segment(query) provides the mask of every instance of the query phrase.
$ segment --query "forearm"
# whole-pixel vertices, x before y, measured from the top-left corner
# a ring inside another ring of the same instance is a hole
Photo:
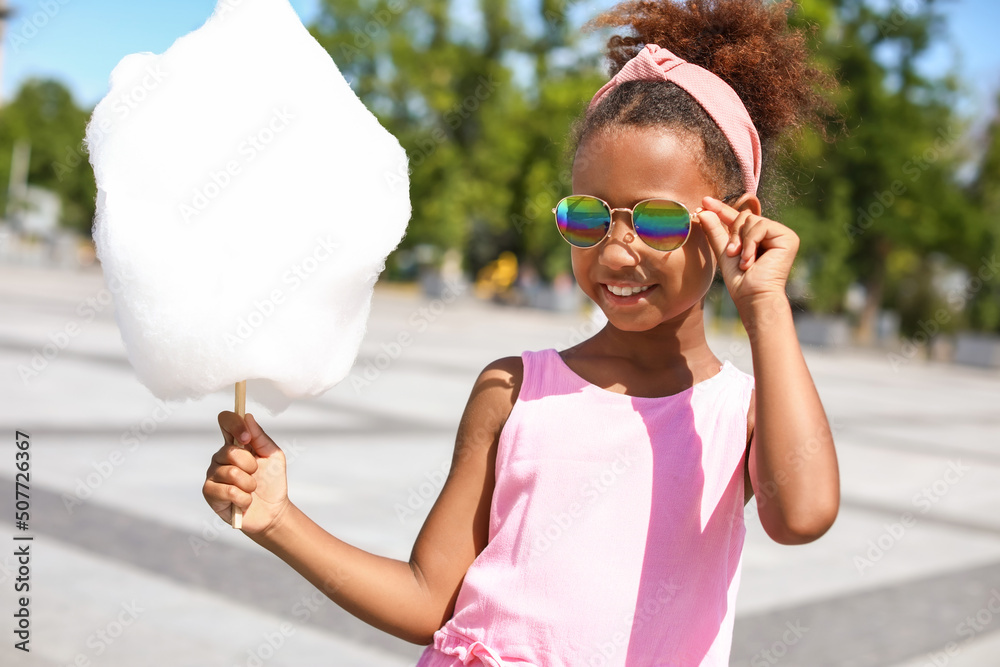
[[[441,604],[435,600],[416,568],[409,563],[372,554],[340,540],[322,528],[292,504],[278,525],[266,535],[250,536],[253,540],[282,559],[342,608],[369,624],[390,634],[418,644],[426,644],[442,616]]]
[[[790,304],[783,294],[760,300],[741,309],[741,316],[750,338],[756,389],[754,438],[749,466],[757,497],[760,520],[770,536],[781,543],[792,544],[811,541],[826,531],[834,520],[839,506],[839,475],[832,435],[821,401],[804,359],[795,331]]]

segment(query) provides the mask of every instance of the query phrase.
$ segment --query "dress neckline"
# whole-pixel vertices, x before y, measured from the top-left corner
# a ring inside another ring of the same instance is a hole
[[[728,359],[723,360],[719,372],[708,378],[696,383],[680,392],[664,396],[651,397],[633,396],[629,394],[616,392],[593,384],[578,374],[569,367],[555,348],[549,348],[549,352],[555,356],[557,362],[563,370],[592,389],[597,391],[631,400],[646,401],[671,400],[685,395],[692,392],[697,387],[703,387],[708,383],[715,381],[725,374],[729,369],[734,367]]]

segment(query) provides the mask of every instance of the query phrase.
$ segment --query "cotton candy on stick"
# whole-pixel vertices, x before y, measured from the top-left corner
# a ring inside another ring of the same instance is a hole
[[[109,94],[97,105],[87,129],[87,141],[98,187],[94,240],[114,300],[115,313],[130,363],[153,395],[165,400],[194,399],[246,380],[247,394],[274,414],[285,411],[292,399],[320,395],[345,377],[353,364],[365,330],[374,285],[389,254],[402,239],[411,211],[406,153],[353,92],[328,54],[310,35],[286,0],[221,0],[203,27],[181,38],[161,55],[142,53],[126,56],[112,72]]]

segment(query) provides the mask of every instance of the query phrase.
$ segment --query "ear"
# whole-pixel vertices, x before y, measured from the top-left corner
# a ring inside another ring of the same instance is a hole
[[[762,207],[759,199],[754,194],[748,193],[743,193],[731,206],[739,211],[749,209],[752,214],[760,216],[761,215]]]

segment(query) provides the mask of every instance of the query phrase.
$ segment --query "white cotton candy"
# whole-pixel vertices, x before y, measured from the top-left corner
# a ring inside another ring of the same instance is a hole
[[[137,53],[124,58],[111,74],[110,92],[96,107],[86,133],[98,188],[94,238],[128,356],[141,382],[162,400],[195,399],[247,379],[247,394],[274,414],[285,410],[292,399],[320,395],[348,375],[364,334],[374,285],[390,252],[399,244],[411,214],[406,152],[355,95],[326,51],[308,33],[286,0],[220,0],[212,17],[200,29],[177,40],[164,54]]]

